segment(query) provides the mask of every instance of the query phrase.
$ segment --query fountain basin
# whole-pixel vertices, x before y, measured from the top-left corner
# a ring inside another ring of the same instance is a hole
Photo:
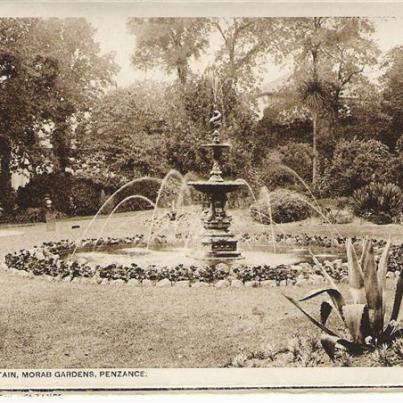
[[[164,267],[181,265],[188,266],[192,265],[199,266],[205,260],[207,265],[214,265],[222,262],[231,265],[241,264],[251,266],[266,266],[276,267],[282,265],[292,265],[304,262],[312,263],[312,258],[308,249],[282,246],[278,246],[275,253],[268,245],[260,246],[256,245],[248,250],[242,250],[242,256],[240,260],[232,256],[228,258],[225,255],[221,257],[216,255],[212,256],[207,256],[203,250],[203,248],[195,249],[178,246],[163,246],[152,249],[148,249],[141,247],[133,247],[99,251],[84,251],[76,253],[73,257],[67,257],[66,260],[84,263],[92,267],[101,266],[105,266],[111,264],[129,266],[134,263],[142,267],[153,266],[158,270]],[[336,258],[339,256],[334,251],[322,248],[316,256],[321,260]]]

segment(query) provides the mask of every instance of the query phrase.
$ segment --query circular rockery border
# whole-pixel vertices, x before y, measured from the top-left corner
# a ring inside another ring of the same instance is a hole
[[[198,287],[213,285],[218,288],[247,286],[252,287],[263,286],[272,287],[288,285],[318,284],[324,280],[319,265],[305,262],[293,265],[281,265],[274,267],[267,265],[250,265],[239,263],[230,266],[221,263],[213,267],[206,264],[194,265],[157,266],[153,265],[142,267],[134,263],[127,265],[110,264],[92,267],[85,263],[65,260],[76,249],[76,243],[66,240],[55,242],[45,242],[40,246],[27,250],[23,249],[6,255],[3,269],[22,276],[31,277],[42,276],[49,280],[69,281],[85,283],[108,284],[127,284],[137,286],[146,286],[169,287],[173,286]],[[108,238],[99,240],[89,239],[80,242],[78,251],[102,250],[126,247],[145,247],[144,236],[140,234],[132,237],[118,238]],[[276,242],[301,247],[317,246],[322,247],[344,248],[345,238],[332,238],[303,234],[301,235],[277,235]],[[399,245],[392,245],[388,263],[388,277],[394,277],[403,266],[403,244]],[[331,277],[338,281],[343,281],[347,276],[347,264],[341,258],[321,263]],[[242,234],[240,242],[250,243],[269,242],[270,234]],[[386,242],[374,239],[373,244],[377,256]],[[166,238],[162,236],[155,240],[160,244],[166,243]],[[360,243],[360,239],[352,239],[353,243]]]

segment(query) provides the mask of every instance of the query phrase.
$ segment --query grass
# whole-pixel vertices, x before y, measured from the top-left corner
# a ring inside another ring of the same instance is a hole
[[[282,297],[279,289],[263,289],[245,288],[241,289],[141,288],[126,286],[103,286],[57,282],[49,282],[43,279],[28,279],[1,272],[0,279],[4,291],[0,296],[2,331],[0,351],[2,368],[132,367],[219,367],[228,362],[241,351],[258,348],[264,342],[280,342],[290,330],[290,323],[295,324],[295,330],[308,331],[311,327]]]
[[[169,367],[222,367],[240,354],[258,350],[264,345],[280,346],[295,334],[318,334],[312,325],[282,297],[281,292],[285,288],[257,288],[227,289],[205,288],[200,289],[184,288],[141,288],[126,286],[104,286],[46,281],[40,278],[28,279],[1,272],[0,277],[3,291],[0,296],[1,311],[0,320],[2,325],[0,351],[2,368]],[[287,287],[287,294],[298,298],[317,286]],[[316,313],[318,307],[313,301],[306,304],[308,311]],[[331,325],[337,331],[344,327],[335,321]],[[284,364],[290,366],[297,365],[291,361]],[[326,359],[324,365],[331,365]]]
[[[295,333],[303,334],[316,333],[311,324],[281,296],[281,288],[245,288],[239,289],[193,288],[139,288],[127,286],[104,286],[57,282],[49,282],[41,278],[30,279],[0,272],[0,282],[2,290],[0,297],[0,350],[1,368],[140,367],[221,367],[238,355],[257,351],[264,344],[280,345]],[[69,219],[57,223],[56,231],[47,231],[46,223],[29,226],[8,226],[11,230],[20,231],[24,234],[1,238],[0,255],[21,248],[31,247],[44,241],[79,237],[81,229],[73,230],[72,225],[79,224],[83,227],[89,219]],[[136,233],[147,233],[147,225],[142,218],[149,217],[150,212],[118,215],[112,219],[106,234],[113,236],[121,236]],[[373,224],[353,225],[336,226],[346,235],[359,235],[363,233],[379,238],[391,238],[395,241],[403,241],[401,226],[377,226]],[[313,219],[302,223],[285,224],[280,227],[287,233],[307,232],[314,234],[327,234],[326,226]],[[234,231],[251,232],[268,231],[267,227],[253,222],[244,211],[234,211]],[[287,294],[298,298],[317,286],[287,287]],[[87,236],[94,237],[100,229],[105,218],[101,218]],[[316,302],[305,304],[310,312],[317,312]],[[3,225],[0,232],[7,230]]]

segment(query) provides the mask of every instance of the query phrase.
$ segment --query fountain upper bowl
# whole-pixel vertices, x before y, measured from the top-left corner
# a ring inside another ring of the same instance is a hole
[[[187,182],[188,185],[193,187],[197,190],[206,193],[224,192],[226,193],[234,191],[245,185],[245,183],[241,181],[237,180],[233,181],[223,180],[225,181],[193,181]]]

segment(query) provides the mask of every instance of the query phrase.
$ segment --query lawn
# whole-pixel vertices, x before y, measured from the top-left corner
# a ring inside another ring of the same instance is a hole
[[[264,342],[280,342],[291,321],[308,330],[310,326],[299,315],[281,296],[280,289],[218,289],[212,288],[196,289],[172,288],[168,289],[87,285],[48,282],[42,279],[27,279],[1,272],[0,279],[4,292],[0,295],[2,329],[1,367],[57,368],[63,367],[213,367],[222,366],[242,350],[257,348]]]
[[[268,343],[275,346],[283,343],[294,333],[304,334],[317,332],[313,326],[280,295],[285,290],[291,296],[300,297],[318,286],[265,288],[217,289],[212,287],[195,289],[174,287],[170,288],[142,288],[127,286],[104,286],[88,284],[49,282],[41,278],[28,279],[0,271],[0,282],[2,289],[0,296],[0,350],[1,368],[135,367],[222,367],[240,353],[253,351]],[[1,253],[39,244],[44,240],[73,238],[79,236],[71,226],[79,223],[82,227],[88,220],[71,219],[58,222],[55,231],[47,232],[45,223],[27,226],[1,227],[0,231],[18,231],[24,234],[1,237]],[[337,226],[345,235],[358,235],[369,230],[368,235],[380,238],[392,238],[395,242],[403,240],[401,226],[376,226],[372,224]],[[147,228],[138,214],[119,215],[112,220],[110,232],[117,236],[134,232],[145,232]],[[326,234],[324,225],[312,220],[304,223],[285,224],[281,227],[288,233],[308,232]],[[240,211],[234,213],[234,229],[246,231],[267,231],[268,227],[253,223]],[[317,313],[317,302],[306,302],[308,311]],[[102,218],[89,235],[94,236],[102,224]],[[388,282],[389,291],[393,286]]]

